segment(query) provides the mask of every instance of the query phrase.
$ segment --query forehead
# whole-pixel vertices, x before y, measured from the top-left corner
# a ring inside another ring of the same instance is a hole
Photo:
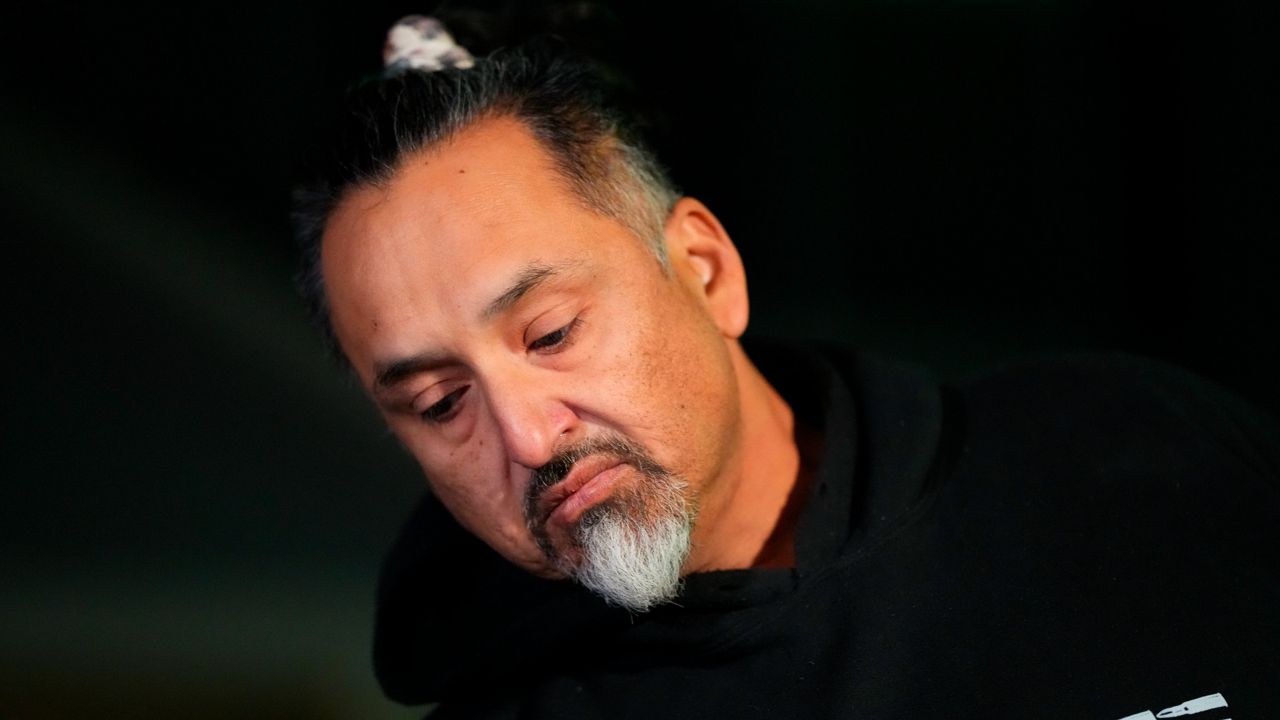
[[[333,326],[344,349],[359,372],[372,351],[400,352],[417,350],[402,344],[439,331],[441,319],[474,313],[529,263],[556,265],[567,259],[580,262],[620,249],[603,235],[630,236],[618,223],[586,209],[568,189],[548,153],[518,120],[494,117],[473,125],[442,146],[408,157],[387,184],[357,189],[344,197],[329,219],[322,243],[321,262]]]
[[[518,121],[506,117],[480,121],[438,146],[408,155],[386,183],[353,189],[342,198],[329,219],[322,243],[322,258],[326,266],[389,248],[397,242],[445,248],[457,235],[473,232],[478,225],[485,229],[511,231],[524,224],[537,224],[550,216],[563,216],[564,205],[577,205],[576,198],[568,192],[548,153]]]

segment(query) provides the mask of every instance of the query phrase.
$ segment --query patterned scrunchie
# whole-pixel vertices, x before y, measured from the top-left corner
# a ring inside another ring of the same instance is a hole
[[[410,69],[432,72],[450,68],[466,69],[474,66],[474,59],[468,51],[457,44],[441,22],[433,18],[421,15],[410,15],[399,20],[389,31],[383,51],[383,57],[386,75],[395,75]]]

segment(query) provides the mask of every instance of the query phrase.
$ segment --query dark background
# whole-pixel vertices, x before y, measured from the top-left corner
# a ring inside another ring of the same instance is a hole
[[[246,7],[176,4],[144,11],[103,4],[6,11],[0,31],[0,226],[3,230],[4,448],[0,484],[0,717],[408,717],[380,699],[369,669],[367,643],[377,562],[422,482],[356,389],[326,362],[291,289],[292,253],[287,221],[289,189],[323,125],[317,118],[346,83],[377,69],[382,33],[399,15],[431,8],[378,2],[333,5],[295,2]],[[657,2],[598,9],[506,10],[505,18],[536,26],[548,18],[627,73],[652,113],[650,134],[680,185],[717,211],[747,258],[755,334],[831,338],[923,363],[951,379],[1021,354],[1082,348],[1139,352],[1187,366],[1276,412],[1280,405],[1276,342],[1280,81],[1273,4],[878,1],[810,2]]]

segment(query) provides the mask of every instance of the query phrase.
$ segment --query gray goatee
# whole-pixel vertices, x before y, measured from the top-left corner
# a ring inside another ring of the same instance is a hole
[[[675,598],[681,589],[680,570],[689,552],[694,512],[685,496],[687,484],[656,462],[643,448],[621,436],[612,434],[571,445],[535,472],[526,496],[525,513],[531,532],[546,555],[568,575],[609,602],[638,613]],[[622,489],[584,514],[573,532],[573,539],[582,559],[575,565],[567,561],[553,546],[545,528],[548,512],[539,512],[537,500],[545,490],[563,480],[578,461],[592,455],[606,455],[624,462],[639,474],[638,482]]]

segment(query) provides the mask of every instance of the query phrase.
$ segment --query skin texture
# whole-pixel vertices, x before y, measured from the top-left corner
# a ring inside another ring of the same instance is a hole
[[[332,214],[322,243],[322,266],[336,335],[350,362],[392,430],[424,470],[432,489],[460,523],[512,562],[543,577],[563,576],[535,543],[522,512],[532,473],[571,443],[613,432],[639,444],[659,463],[683,478],[699,514],[684,572],[791,564],[791,527],[784,510],[800,469],[790,410],[744,355],[737,340],[747,324],[748,306],[743,266],[728,235],[705,205],[686,197],[676,205],[663,230],[672,268],[664,270],[649,248],[618,222],[585,208],[555,171],[551,158],[518,121],[502,117],[480,120],[443,144],[407,158],[387,184],[351,191]],[[641,480],[626,464],[611,472],[600,493],[574,498],[584,509]],[[378,382],[394,366],[394,382]]]

